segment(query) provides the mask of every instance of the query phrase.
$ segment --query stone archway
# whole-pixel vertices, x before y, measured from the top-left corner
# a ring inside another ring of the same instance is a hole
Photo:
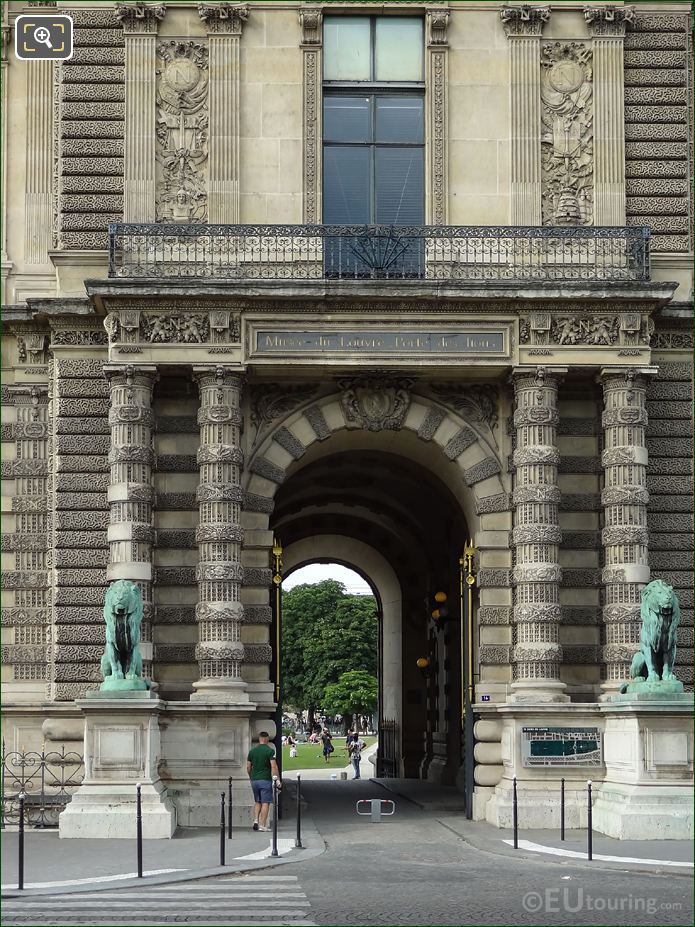
[[[330,560],[355,569],[371,582],[376,592],[380,607],[382,627],[381,634],[382,647],[380,672],[381,702],[382,717],[394,719],[400,728],[402,724],[402,594],[397,575],[387,560],[372,546],[357,539],[340,535],[315,535],[295,542],[284,549],[283,556],[285,576],[308,563]]]
[[[476,616],[483,633],[475,645],[478,664],[492,664],[486,678],[486,691],[496,693],[504,700],[511,677],[511,556],[509,546],[511,511],[506,456],[509,452],[508,439],[495,424],[500,412],[495,387],[459,384],[454,387],[426,387],[422,394],[411,392],[412,382],[387,376],[356,378],[339,382],[340,390],[313,400],[317,390],[307,392],[292,410],[276,417],[248,450],[243,479],[244,498],[242,522],[247,530],[243,549],[245,625],[241,638],[249,642],[246,651],[260,654],[262,648],[251,642],[268,641],[267,629],[253,628],[254,623],[271,621],[268,604],[270,531],[277,492],[289,479],[328,455],[379,447],[417,464],[444,485],[457,504],[478,549],[480,601]],[[494,403],[488,403],[488,416],[474,414],[477,406],[466,397],[484,389],[495,391]],[[248,677],[259,704],[258,693],[263,689],[259,668],[252,667]]]

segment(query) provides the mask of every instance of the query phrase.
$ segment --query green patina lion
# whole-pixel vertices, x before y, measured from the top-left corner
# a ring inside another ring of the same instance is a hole
[[[106,647],[101,659],[101,669],[104,681],[100,689],[147,689],[147,683],[142,677],[143,664],[139,646],[143,607],[141,591],[134,583],[126,580],[118,580],[109,587],[106,593],[103,615],[106,623]]]
[[[631,664],[630,673],[633,683],[622,685],[621,692],[634,691],[633,685],[645,683],[677,682],[673,669],[675,663],[677,627],[680,621],[680,612],[678,600],[672,587],[661,580],[654,580],[642,590],[640,612],[642,624],[640,639],[640,649],[634,656]]]

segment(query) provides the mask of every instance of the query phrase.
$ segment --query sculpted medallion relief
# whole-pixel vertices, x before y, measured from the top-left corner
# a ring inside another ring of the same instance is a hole
[[[544,225],[591,225],[593,216],[593,110],[592,53],[590,47],[579,41],[543,44],[541,66],[542,134],[541,143],[543,176],[542,193],[542,217]]]
[[[189,222],[204,222],[207,215],[206,169],[208,156],[208,104],[207,100],[208,80],[208,54],[205,46],[192,42],[169,41],[158,45],[156,141],[157,172],[156,215],[158,221]]]
[[[338,385],[342,389],[341,404],[347,422],[352,423],[369,431],[394,430],[401,428],[410,404],[410,389],[413,383],[412,379],[402,378],[395,380],[377,377],[367,377],[341,380]]]

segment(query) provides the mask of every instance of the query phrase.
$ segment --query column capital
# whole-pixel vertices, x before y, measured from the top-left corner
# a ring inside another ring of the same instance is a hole
[[[115,9],[116,17],[121,23],[126,33],[149,34],[156,34],[159,22],[163,19],[166,13],[166,7],[165,3],[157,4],[147,4],[143,2],[121,2],[116,4]]]
[[[436,8],[432,9],[426,9],[427,27],[427,42],[429,46],[442,46],[446,47],[448,44],[447,31],[449,22],[450,14],[448,9]]]
[[[519,6],[506,6],[499,12],[507,37],[541,37],[544,25],[550,18],[550,7],[533,6],[526,4]]]
[[[658,366],[607,366],[600,368],[596,378],[598,383],[604,383],[612,379],[634,380],[638,377],[652,377],[658,374]]]
[[[237,36],[241,35],[243,27],[249,16],[249,9],[247,5],[223,2],[212,5],[204,3],[198,3],[198,14],[205,24],[208,34],[223,34]]]
[[[591,37],[624,38],[627,25],[632,24],[635,17],[634,7],[625,7],[607,6],[595,7],[585,6],[582,11]]]
[[[156,365],[151,365],[129,364],[122,365],[104,364],[103,367],[104,376],[109,380],[115,377],[119,376],[126,379],[136,377],[146,377],[154,379],[158,378],[158,369]]]
[[[322,44],[322,24],[323,12],[321,8],[315,7],[308,8],[300,8],[298,12],[302,34],[301,43],[304,46],[316,46],[320,47]]]

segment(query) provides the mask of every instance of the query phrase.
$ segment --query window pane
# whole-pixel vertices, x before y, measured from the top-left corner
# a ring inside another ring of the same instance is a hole
[[[370,97],[337,97],[325,96],[324,101],[323,128],[325,141],[332,142],[366,142],[371,140]]]
[[[324,80],[370,80],[371,76],[370,21],[368,17],[344,17],[326,16],[324,20]]]
[[[423,143],[423,97],[388,96],[381,96],[376,98],[376,141],[392,143]]]
[[[390,148],[376,148],[375,157],[376,218],[376,224],[399,225],[411,224],[420,225],[424,220],[423,148]]]
[[[370,171],[369,167],[370,149],[365,147],[325,146],[324,151],[324,177],[323,200],[324,224],[368,224],[370,220]]]
[[[423,43],[422,20],[411,17],[377,17],[376,22],[376,81],[423,81]]]

